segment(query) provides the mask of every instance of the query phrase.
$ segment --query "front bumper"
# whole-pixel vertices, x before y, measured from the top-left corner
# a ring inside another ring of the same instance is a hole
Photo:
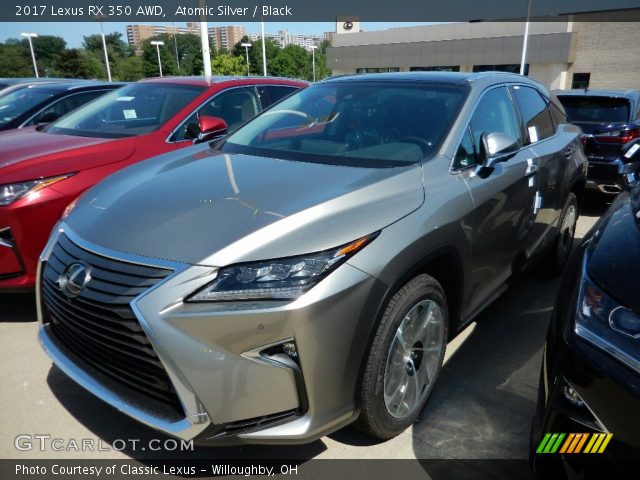
[[[52,228],[59,219],[71,199],[57,192],[52,188],[47,188],[33,194],[26,196],[7,206],[0,206],[0,291],[31,290],[35,284],[37,267],[39,255],[46,243]]]
[[[636,465],[640,455],[640,376],[605,353],[581,340],[568,330],[565,335],[549,335],[544,354],[536,418],[532,431],[531,452],[532,465],[539,478],[604,478],[637,478]],[[613,434],[603,453],[536,453],[536,449],[546,433],[585,433],[592,434],[605,432]],[[556,308],[554,316],[561,317],[559,324],[573,326],[573,321],[567,322],[561,309]],[[577,398],[566,394],[572,390],[576,393]],[[575,297],[569,304],[572,311],[575,304]],[[555,317],[552,324],[560,319]]]
[[[117,381],[103,376],[62,344],[48,322],[40,288],[37,295],[41,344],[57,365],[79,384],[119,410],[145,424],[179,438],[221,443],[300,443],[312,441],[347,424],[357,416],[356,393],[361,364],[377,302],[370,300],[383,297],[384,287],[379,281],[348,264],[342,265],[315,287],[294,302],[249,302],[183,303],[182,299],[211,281],[216,275],[216,268],[172,263],[113,252],[82,241],[63,222],[43,252],[39,272],[39,278],[58,237],[64,233],[78,245],[101,256],[139,264],[170,268],[174,273],[130,302],[131,308],[167,372],[182,406],[183,415],[169,415],[143,395],[124,388]],[[278,352],[278,345],[294,341],[299,355],[294,359]]]

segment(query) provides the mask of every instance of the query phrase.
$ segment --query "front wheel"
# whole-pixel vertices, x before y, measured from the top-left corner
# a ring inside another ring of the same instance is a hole
[[[448,334],[448,312],[446,299],[443,289],[433,277],[424,274],[416,277],[406,284],[391,298],[377,327],[374,339],[369,351],[361,387],[361,413],[356,426],[369,435],[379,439],[386,440],[399,434],[414,422],[430,396],[443,361]]]

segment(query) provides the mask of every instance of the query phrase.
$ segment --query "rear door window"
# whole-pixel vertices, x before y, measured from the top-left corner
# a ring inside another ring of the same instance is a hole
[[[45,122],[50,122],[65,115],[75,109],[103,95],[109,91],[105,89],[103,90],[96,90],[72,94],[48,106],[40,112],[30,121],[25,125],[34,125]]]
[[[529,87],[516,85],[512,87],[512,91],[525,127],[525,144],[534,143],[552,136],[555,132],[551,115],[546,103],[543,98],[536,89]]]
[[[574,122],[615,123],[621,123],[629,121],[630,111],[630,103],[628,99],[622,98],[599,96],[579,96],[559,95],[558,97],[565,109],[569,121]]]
[[[299,88],[289,86],[273,85],[262,85],[257,87],[258,95],[259,95],[262,107],[264,109],[279,101],[289,95],[299,90]]]

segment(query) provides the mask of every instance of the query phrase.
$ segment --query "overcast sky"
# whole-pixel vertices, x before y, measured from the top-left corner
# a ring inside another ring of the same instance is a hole
[[[43,35],[56,35],[65,39],[69,47],[73,48],[82,47],[83,36],[100,33],[99,25],[94,22],[46,22],[4,23],[0,22],[0,43],[9,38],[20,38],[20,32],[33,32]],[[311,23],[295,22],[265,22],[265,33],[275,33],[279,30],[286,29],[295,34],[316,34],[320,35],[328,31],[335,31],[335,22],[315,22]],[[366,22],[361,24],[361,28],[365,30],[379,30],[405,26],[423,25],[426,23],[398,23]],[[104,22],[104,33],[110,33],[116,31],[121,33],[126,42],[126,23],[110,22]],[[260,33],[260,22],[251,22],[249,23],[237,23],[237,25],[243,25],[248,33]],[[218,26],[227,25],[230,23],[216,23],[210,22],[208,26]],[[178,22],[174,25],[183,26],[187,24]],[[164,24],[160,22],[146,24]]]

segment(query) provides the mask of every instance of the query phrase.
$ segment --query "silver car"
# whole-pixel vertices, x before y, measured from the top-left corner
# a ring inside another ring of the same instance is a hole
[[[339,77],[323,81],[278,103],[208,150],[200,146],[160,156],[118,172],[84,194],[57,225],[40,259],[38,296],[41,344],[57,365],[83,387],[138,421],[179,438],[223,443],[296,443],[312,441],[355,421],[362,430],[379,439],[392,438],[414,422],[434,388],[448,341],[504,290],[511,275],[539,262],[552,272],[562,267],[571,247],[587,166],[576,127],[567,123],[561,104],[543,86],[525,77],[496,73],[405,73]]]

